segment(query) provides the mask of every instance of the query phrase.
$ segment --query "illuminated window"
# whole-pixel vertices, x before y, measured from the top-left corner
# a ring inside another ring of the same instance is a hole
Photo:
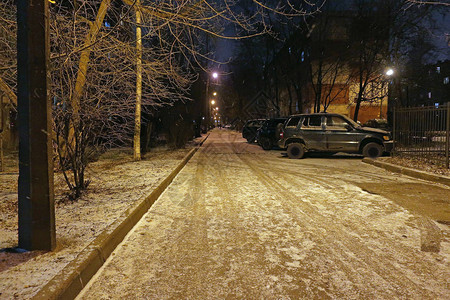
[[[436,71],[439,75],[440,71],[440,67],[438,67],[440,66],[436,67]]]
[[[450,82],[450,78],[449,77],[445,77],[443,81],[444,84],[448,84]]]

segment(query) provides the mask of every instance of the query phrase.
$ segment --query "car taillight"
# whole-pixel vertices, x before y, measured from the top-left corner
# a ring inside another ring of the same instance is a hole
[[[280,132],[280,138],[281,140],[284,136],[284,133],[282,132]]]

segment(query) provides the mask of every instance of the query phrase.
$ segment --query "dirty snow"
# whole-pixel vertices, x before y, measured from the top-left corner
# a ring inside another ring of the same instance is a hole
[[[450,232],[446,222],[450,221],[450,188],[393,173],[362,163],[358,157],[310,158],[299,160],[289,160],[277,151],[263,152],[257,145],[248,145],[236,132],[216,130],[149,211],[112,255],[79,296],[79,299],[218,299],[327,299],[331,298],[352,299],[449,299],[450,260]],[[440,252],[421,252],[423,234],[420,223],[431,221],[440,231]],[[437,213],[422,208],[436,204],[444,209]],[[408,203],[418,199],[421,205],[409,207]],[[378,192],[383,185],[390,193]],[[441,223],[430,220],[435,215]]]

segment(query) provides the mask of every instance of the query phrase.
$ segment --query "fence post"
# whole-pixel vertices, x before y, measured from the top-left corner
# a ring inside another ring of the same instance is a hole
[[[450,102],[447,102],[446,119],[446,145],[445,149],[446,153],[446,168],[449,169],[449,159],[450,137]]]

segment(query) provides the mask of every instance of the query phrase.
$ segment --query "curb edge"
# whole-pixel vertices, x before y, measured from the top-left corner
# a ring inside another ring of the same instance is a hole
[[[392,164],[374,159],[366,158],[362,158],[362,162],[373,165],[377,167],[383,168],[387,170],[392,172],[399,173],[409,176],[420,179],[434,182],[450,186],[450,177],[437,175],[428,172],[420,171],[411,168],[403,167]]]

